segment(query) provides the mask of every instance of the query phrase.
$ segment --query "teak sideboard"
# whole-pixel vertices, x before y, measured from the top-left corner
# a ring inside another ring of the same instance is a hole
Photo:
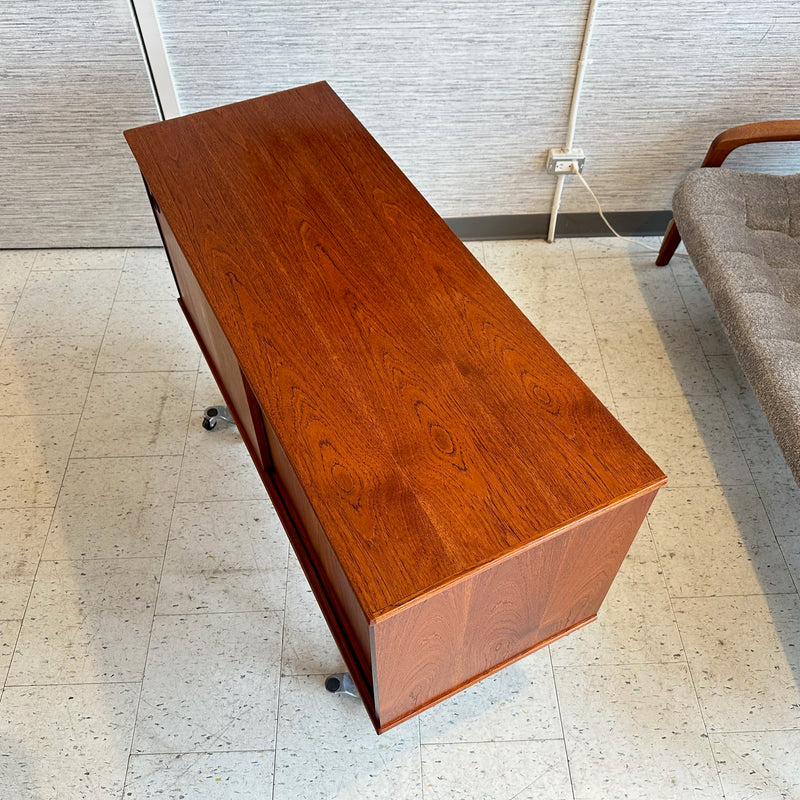
[[[139,164],[178,287],[181,306],[219,385],[377,731],[383,731],[531,652],[593,620],[657,491],[667,478],[492,279],[326,83],[318,83],[126,131],[126,137]]]

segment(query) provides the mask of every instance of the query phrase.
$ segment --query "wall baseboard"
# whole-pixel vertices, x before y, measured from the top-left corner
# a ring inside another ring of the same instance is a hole
[[[539,238],[546,238],[550,218],[550,214],[527,214],[523,215],[504,215],[473,217],[447,218],[446,222],[459,238],[466,241]],[[622,236],[662,236],[672,215],[671,211],[639,211],[633,212],[610,212],[606,214],[611,224]],[[559,213],[555,237],[579,237],[612,236],[597,212]]]

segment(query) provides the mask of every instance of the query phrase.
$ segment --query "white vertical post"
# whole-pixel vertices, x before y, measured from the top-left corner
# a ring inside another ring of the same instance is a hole
[[[144,57],[148,66],[162,118],[166,119],[182,115],[167,54],[155,7],[154,0],[130,0],[134,20],[139,30]]]

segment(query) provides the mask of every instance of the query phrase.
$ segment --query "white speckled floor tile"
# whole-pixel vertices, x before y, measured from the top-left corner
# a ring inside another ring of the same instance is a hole
[[[589,361],[602,364],[601,354],[595,329],[587,315],[580,314],[572,316],[563,315],[559,318],[551,308],[542,307],[535,313],[525,311],[535,326],[550,344],[569,365]]]
[[[97,372],[131,372],[176,371],[198,370],[200,350],[188,324],[176,301],[122,302],[116,301],[113,306],[96,366]]]
[[[158,614],[283,610],[285,597],[288,550],[288,541],[276,513],[268,501],[240,501],[200,504],[178,504],[175,509],[164,565],[157,608]]]
[[[653,264],[658,253],[645,250],[642,246],[659,249],[661,242],[661,238],[648,236],[635,237],[633,242],[617,238],[613,236],[603,236],[601,237],[577,237],[561,241],[571,243],[576,259],[592,258],[590,259],[618,258],[625,255],[639,259],[649,259]]]
[[[15,303],[19,300],[34,263],[36,251],[30,250],[0,250],[0,274],[2,278],[0,285],[0,306]],[[0,335],[2,335],[2,326],[0,326]]]
[[[8,677],[8,685],[141,681],[156,598],[161,559],[118,559],[113,561],[101,560],[41,562],[38,570]]]
[[[489,271],[511,298],[557,351],[570,363],[577,361],[599,361],[599,352],[581,281],[569,248],[549,245],[541,240],[532,240],[527,242],[507,242],[487,243],[486,248]]]
[[[197,502],[235,500],[266,499],[267,493],[243,441],[235,425],[220,423],[211,431],[206,431],[202,426],[203,412],[193,411],[189,426],[177,498],[179,502]]]
[[[317,676],[293,676],[282,678],[277,738],[274,800],[349,800],[356,798],[391,798],[395,800],[418,800],[421,796],[418,727],[416,720],[410,720],[377,737],[361,701],[351,696],[330,694],[325,690],[323,681]]]
[[[457,743],[462,742],[549,739],[560,738],[562,734],[549,653],[545,649],[536,652],[451,697],[426,711],[420,716],[420,735],[422,743]]]
[[[800,601],[795,593],[784,595],[677,599],[673,601],[697,692],[710,733],[776,730],[796,728],[800,719]]]
[[[126,252],[125,248],[75,248],[73,249],[44,249],[36,251],[36,257],[33,268],[35,270],[55,271],[60,270],[118,270],[122,268],[125,258]]]
[[[6,415],[0,450],[0,693],[0,783],[2,800],[147,800],[155,797],[380,800],[568,800],[704,798],[800,800],[800,598],[800,493],[737,362],[692,263],[677,258],[663,271],[633,245],[606,239],[469,243],[470,249],[556,348],[669,475],[595,622],[378,737],[358,699],[326,693],[323,676],[346,668],[235,428],[201,429],[201,411],[222,397],[201,357],[183,371],[178,336],[190,339],[162,248],[76,251],[0,251],[0,416]],[[630,341],[630,358],[605,366],[597,332]],[[644,384],[651,393],[707,391],[690,397],[625,397],[623,389]],[[621,332],[634,319],[647,335]]]
[[[800,760],[796,757],[800,749],[800,730],[786,730],[788,731],[715,734],[710,737],[725,794],[726,800],[790,800],[800,797]]]
[[[643,256],[630,256],[621,258],[579,259],[578,265],[592,320],[597,324],[628,321],[677,320],[688,321],[689,317],[680,292],[671,271],[655,266],[654,261],[646,252]]]
[[[800,535],[800,489],[795,482],[783,455],[772,434],[740,437],[741,446],[776,535]]]
[[[187,798],[194,800],[233,800],[240,797],[249,800],[266,800],[272,796],[274,751],[263,751],[220,753],[199,753],[156,755],[137,755],[131,756],[125,788],[124,798],[132,800],[153,800],[164,797]]]
[[[677,321],[633,321],[629,322],[605,322],[595,324],[601,351],[615,400],[630,397],[654,397],[694,395],[717,395],[716,385],[691,327],[688,323]]]
[[[78,414],[7,417],[3,422],[3,434],[0,438],[0,508],[9,508],[54,506],[57,498],[80,417]]]
[[[172,301],[177,306],[178,292],[164,248],[131,248],[127,252],[116,298],[118,302]]]
[[[7,674],[21,625],[21,619],[14,620],[0,620],[0,692],[5,684]]]
[[[707,359],[718,386],[720,394],[735,430],[738,436],[769,435],[769,425],[751,388],[735,357],[731,355],[711,356]]]
[[[209,406],[220,405],[224,405],[224,401],[210,369],[201,355],[201,358],[195,390],[193,409],[203,411]]]
[[[72,453],[73,457],[107,457],[124,456],[179,455],[183,453],[196,376],[195,372],[155,372],[151,373],[95,374],[89,391]]]
[[[509,296],[555,348],[564,355],[563,350],[568,349],[570,358],[587,358],[594,354],[587,349],[596,342],[580,276],[568,248],[549,245],[539,239],[526,242],[494,242],[486,245],[488,269]]]
[[[121,800],[139,689],[138,683],[108,685],[54,686],[7,688],[0,702],[0,739],[3,755],[0,767],[0,797],[32,800]]]
[[[567,800],[572,797],[568,766],[563,741],[559,740],[496,742],[474,742],[470,744],[452,744],[422,745],[422,759],[423,786],[425,800],[559,800]]]
[[[595,622],[550,645],[552,661],[555,666],[581,666],[610,664],[667,663],[685,660],[679,632],[673,614],[665,582],[648,527],[644,525],[640,530],[614,581]]]
[[[521,240],[489,241],[483,242],[486,268],[498,282],[502,283],[498,276],[514,272],[522,274],[532,268],[551,267],[569,265],[575,269],[575,259],[572,246],[569,240],[564,239],[549,243],[542,239],[525,239]]]
[[[15,338],[45,336],[71,337],[76,336],[99,336],[104,333],[121,272],[117,270],[40,271],[33,270],[30,275],[19,301],[7,335]]]
[[[16,303],[2,303],[0,306],[0,341],[4,338],[9,327],[14,313],[16,309]]]
[[[576,268],[572,262],[565,262],[550,265],[532,264],[521,264],[513,266],[505,266],[502,270],[497,270],[498,282],[520,308],[524,312],[536,322],[542,322],[557,315],[563,317],[577,317],[586,305],[583,288]],[[579,304],[577,309],[575,303]]]
[[[52,508],[33,508],[31,509],[0,509],[0,619],[21,619],[25,611],[52,515]]]
[[[282,675],[324,675],[346,671],[346,667],[297,559],[291,553],[289,561],[286,596],[282,670]]]
[[[635,666],[558,667],[555,671],[575,800],[587,800],[657,798],[664,800],[691,798],[707,800],[722,800],[723,796],[710,747],[686,664],[648,664]]]
[[[281,642],[282,617],[278,612],[261,613],[209,614],[155,617],[132,752],[152,754],[274,749]]]
[[[587,308],[584,290],[576,266],[570,261],[548,265],[538,264],[523,264],[505,268],[499,274],[500,278],[499,282],[522,311],[532,318],[535,324],[539,323],[543,324],[556,317],[578,317]]]
[[[697,281],[685,283],[681,286],[680,290],[704,353],[710,356],[733,354],[731,345],[705,287],[698,277]]]
[[[693,397],[621,398],[616,403],[621,423],[669,477],[670,486],[674,488],[682,487],[720,485],[732,486],[753,484],[753,479],[733,431],[721,399],[715,396]]]
[[[779,536],[777,539],[782,552],[794,581],[795,587],[800,590],[800,537],[796,536]]]
[[[729,489],[725,487],[698,487],[690,489],[666,488],[660,492],[648,515],[671,595],[675,597],[793,592],[795,588],[758,493],[754,486],[738,486]]]
[[[100,337],[73,336],[68,338],[42,337],[17,339],[7,338],[0,347],[0,415],[80,413],[87,395],[100,344]]]
[[[42,558],[51,560],[93,558],[163,557],[168,536],[181,460],[179,456],[155,456],[151,457],[73,459],[69,462]]]
[[[549,245],[541,240],[486,242],[483,249],[486,255],[487,269],[500,286],[517,302],[530,302],[536,304],[561,297],[577,295],[583,298],[583,289],[575,262],[569,248],[562,245]]]

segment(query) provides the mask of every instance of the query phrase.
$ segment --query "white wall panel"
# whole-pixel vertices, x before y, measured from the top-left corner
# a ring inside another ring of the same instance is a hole
[[[443,216],[459,216],[528,213],[550,208],[554,180],[542,172],[544,151],[563,142],[573,80],[588,2],[485,0],[308,0],[299,4],[265,0],[156,0],[155,4],[183,113],[326,79]]]
[[[698,166],[715,134],[733,125],[772,118],[800,118],[800,3],[787,0],[675,0],[643,4],[640,0],[600,0],[575,142],[586,151],[587,162],[584,174],[609,211],[628,211],[668,209],[675,184],[690,168]],[[800,172],[800,149],[796,144],[759,147],[732,155],[729,166],[766,171],[789,169]],[[581,186],[570,181],[561,210],[567,211],[593,210],[593,203]]]
[[[82,3],[53,0],[5,1],[0,6],[0,235],[0,247],[112,246],[156,243],[158,238],[138,172],[122,135],[123,129],[157,120],[156,108],[127,0]]]

